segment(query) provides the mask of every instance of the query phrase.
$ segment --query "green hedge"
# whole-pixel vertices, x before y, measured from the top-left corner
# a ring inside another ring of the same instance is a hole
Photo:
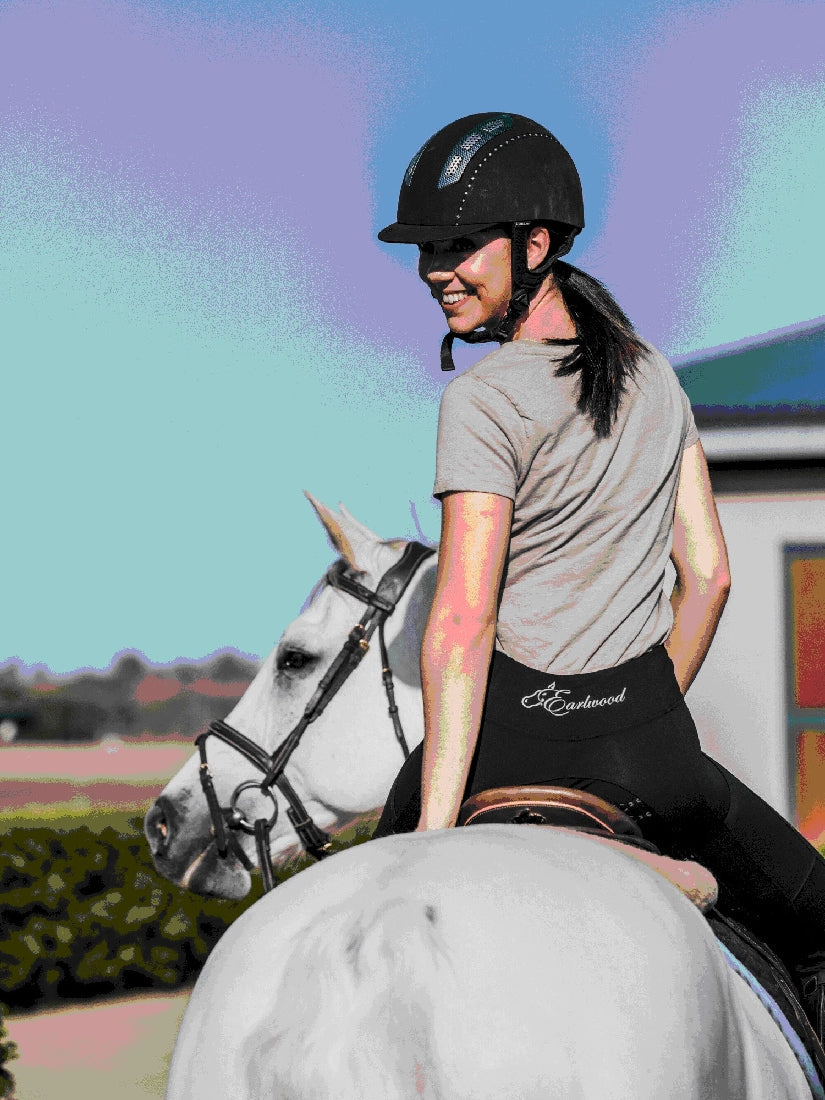
[[[232,921],[261,895],[260,878],[256,874],[250,896],[240,902],[204,898],[169,884],[155,871],[143,837],[123,837],[110,828],[97,835],[85,827],[61,834],[45,829],[14,829],[2,838],[0,889],[4,902],[0,932],[0,983],[3,999],[11,1011],[34,1010],[68,1000],[115,995],[139,989],[171,989],[192,983],[217,940]],[[369,838],[374,821],[360,824],[336,840],[337,848]],[[292,874],[306,866],[306,861],[295,861],[285,873]]]
[[[4,1023],[4,1006],[0,1004],[0,1098],[12,1097],[15,1089],[15,1083],[14,1078],[7,1065],[9,1061],[17,1057],[17,1051],[16,1044],[7,1039],[7,1033]]]

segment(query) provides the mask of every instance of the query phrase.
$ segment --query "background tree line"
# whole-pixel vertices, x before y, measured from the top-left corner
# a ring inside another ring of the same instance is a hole
[[[148,733],[160,737],[176,734],[187,739],[214,720],[224,716],[255,675],[256,663],[234,652],[224,651],[202,661],[177,663],[167,666],[153,666],[134,653],[122,654],[106,672],[86,671],[62,678],[40,669],[30,676],[16,661],[0,666],[0,737],[5,741],[89,742],[109,733],[126,738]]]

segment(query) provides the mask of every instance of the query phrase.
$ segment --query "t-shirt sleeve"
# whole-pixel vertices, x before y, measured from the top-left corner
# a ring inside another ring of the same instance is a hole
[[[519,474],[519,439],[525,433],[521,417],[509,399],[493,386],[468,374],[458,377],[448,385],[443,394],[439,413],[434,496],[453,491],[470,491],[494,493],[515,500]]]
[[[684,449],[688,448],[699,441],[699,434],[696,425],[690,401],[684,390],[680,388],[683,406],[686,418],[686,426],[684,442]]]

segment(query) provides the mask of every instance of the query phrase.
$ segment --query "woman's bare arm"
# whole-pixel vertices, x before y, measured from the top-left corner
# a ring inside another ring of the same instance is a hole
[[[513,507],[510,499],[491,493],[455,492],[443,497],[442,531],[435,595],[422,642],[421,662],[424,703],[425,731],[422,779],[422,810],[418,831],[452,826],[455,822],[477,740],[495,634],[499,590],[506,561]]]
[[[676,581],[671,598],[674,615],[673,627],[665,646],[672,660],[681,690],[685,693],[698,672],[711,644],[730,590],[730,577],[726,547],[713,496],[706,461],[700,442],[686,449],[683,455],[677,492],[672,557],[676,572]]]

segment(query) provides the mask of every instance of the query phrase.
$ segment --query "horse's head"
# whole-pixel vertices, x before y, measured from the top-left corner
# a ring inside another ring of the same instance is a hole
[[[285,771],[319,828],[339,828],[355,815],[380,807],[404,758],[387,712],[377,641],[320,716],[307,728]],[[246,693],[227,717],[227,722],[269,753],[293,730],[320,680],[366,609],[356,598],[322,581],[264,662]],[[219,856],[211,829],[208,806],[199,781],[199,760],[195,755],[168,784],[146,817],[145,828],[156,867],[168,879],[201,893],[238,898],[247,894],[251,878],[236,855]],[[420,642],[433,591],[435,569],[429,562],[423,566],[387,621],[386,633],[398,707],[410,749],[423,735],[419,665]],[[401,556],[405,542],[382,540],[342,508],[336,512],[309,498],[347,569],[366,587],[374,590],[382,576]],[[207,741],[208,762],[220,806],[227,806],[240,782],[260,782],[261,774],[236,750],[212,736]],[[270,838],[275,862],[294,853],[298,842],[278,793],[279,813]],[[238,807],[249,821],[273,815],[270,800],[251,788],[239,796]],[[240,831],[234,834],[249,860],[256,862],[254,838]]]

